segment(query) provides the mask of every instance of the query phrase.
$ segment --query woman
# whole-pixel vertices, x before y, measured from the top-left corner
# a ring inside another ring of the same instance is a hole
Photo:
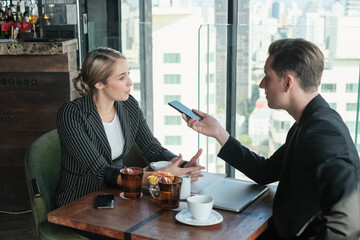
[[[83,96],[69,103],[64,104],[59,110],[57,118],[57,126],[60,139],[62,156],[62,168],[56,194],[56,206],[60,207],[105,186],[118,187],[121,183],[121,177],[119,171],[123,165],[122,158],[127,155],[132,146],[136,142],[148,162],[166,160],[174,163],[162,170],[178,176],[188,174],[195,180],[201,176],[200,170],[205,168],[197,164],[196,160],[201,154],[201,148],[190,162],[183,161],[180,153],[179,157],[162,147],[158,140],[153,136],[134,97],[130,95],[132,82],[129,76],[130,68],[125,57],[118,51],[107,48],[99,48],[89,53],[84,60],[82,70],[78,77],[74,79],[75,88]],[[147,178],[151,173],[145,171],[142,184],[148,184]]]

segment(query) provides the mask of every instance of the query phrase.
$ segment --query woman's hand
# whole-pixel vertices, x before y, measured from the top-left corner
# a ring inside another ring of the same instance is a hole
[[[197,158],[201,155],[202,151],[202,149],[200,149],[185,166],[185,168],[180,168],[179,166],[182,161],[183,163],[182,154],[179,154],[179,157],[177,158],[172,159],[173,164],[166,167],[160,170],[160,172],[168,172],[175,176],[189,175],[191,177],[191,181],[193,182],[197,180],[198,178],[204,176],[201,174],[201,170],[206,168],[197,163]]]
[[[202,149],[200,148],[196,154],[192,157],[190,161],[185,164],[184,168],[195,167],[202,167],[202,166],[198,164],[197,160],[200,156],[202,153]]]
[[[188,126],[197,132],[198,132],[207,136],[214,137],[220,144],[222,146],[225,144],[229,137],[229,135],[226,131],[215,118],[210,115],[195,109],[192,109],[192,111],[199,115],[204,119],[200,120],[196,120],[193,118],[188,119],[186,115],[182,113],[182,118],[186,121]]]

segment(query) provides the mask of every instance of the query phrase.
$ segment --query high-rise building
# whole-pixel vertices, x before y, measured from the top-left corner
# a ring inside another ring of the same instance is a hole
[[[250,62],[251,64],[250,55],[250,40],[249,36],[250,30],[250,8],[248,0],[238,0],[238,16],[237,43],[237,76],[236,93],[240,102],[237,102],[237,112],[241,112],[248,100],[251,97],[249,89],[251,77],[250,70]]]
[[[346,15],[349,16],[360,16],[360,0],[347,0],[346,3]]]
[[[316,44],[322,44],[324,41],[324,32],[325,22],[324,17],[320,16],[320,14],[315,12],[310,12],[312,13],[306,13],[305,16],[305,25],[306,27],[305,34],[304,38]]]
[[[265,98],[261,98],[256,101],[254,111],[250,114],[248,128],[249,137],[252,139],[252,146],[268,145],[269,135],[270,110],[267,105],[267,102]]]
[[[196,60],[198,57],[198,29],[202,22],[200,7],[187,7],[165,6],[160,5],[152,8],[152,17],[153,21],[152,25],[153,33],[152,37],[153,43],[153,86],[154,120],[154,133],[161,143],[167,148],[177,154],[182,153],[188,159],[196,152],[198,145],[198,138],[196,133],[187,127],[180,114],[174,109],[169,106],[168,102],[176,100],[191,108],[197,108],[198,98],[198,70]],[[181,39],[181,44],[177,44],[179,39]]]
[[[224,59],[226,62],[227,53],[226,49],[227,43],[227,32],[229,27],[227,25],[227,13],[228,9],[225,7],[224,0],[215,0],[215,5],[214,9],[215,15],[215,23],[222,23],[215,27],[217,32],[217,36],[215,40],[216,42],[216,54],[217,52],[216,59],[216,80],[217,84],[216,89],[216,101],[217,105],[221,106],[225,106],[226,102],[226,98],[223,96],[226,96],[226,84],[223,83],[226,81],[226,64],[224,64]]]
[[[343,4],[338,0],[334,1],[331,5],[331,15],[334,16],[344,16],[345,14],[345,9]]]
[[[280,6],[279,2],[277,1],[275,1],[272,5],[272,18],[276,18],[277,19],[279,18]]]

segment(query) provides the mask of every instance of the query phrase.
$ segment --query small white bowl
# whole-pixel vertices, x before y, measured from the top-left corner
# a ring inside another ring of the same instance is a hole
[[[151,168],[155,171],[161,170],[163,168],[172,164],[172,162],[168,161],[160,161],[156,162],[151,162],[150,164]]]

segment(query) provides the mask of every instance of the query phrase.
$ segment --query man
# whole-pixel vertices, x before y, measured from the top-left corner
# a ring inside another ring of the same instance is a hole
[[[324,67],[324,57],[318,47],[312,43],[302,39],[282,39],[272,43],[269,48],[269,55],[264,66],[265,76],[258,87],[265,89],[266,97],[270,108],[286,110],[296,121],[289,131],[285,143],[270,157],[266,159],[252,152],[227,133],[217,120],[204,112],[192,110],[204,118],[198,122],[192,118],[188,120],[183,113],[183,118],[192,129],[207,136],[214,137],[222,147],[218,156],[261,185],[279,181],[273,204],[273,215],[268,228],[259,239],[360,239],[360,160],[356,149],[346,126],[337,112],[331,109],[326,102],[318,92],[318,88]]]

